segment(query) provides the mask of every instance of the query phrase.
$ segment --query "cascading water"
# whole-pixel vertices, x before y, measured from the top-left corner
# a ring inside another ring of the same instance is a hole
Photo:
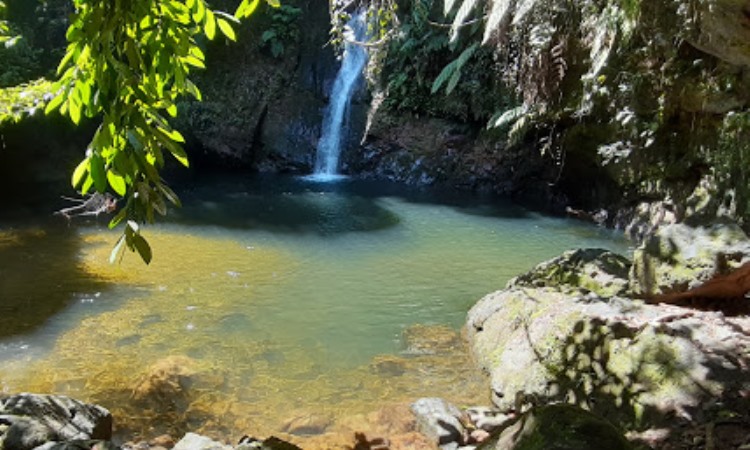
[[[325,113],[321,136],[317,148],[316,162],[313,175],[314,179],[319,180],[336,179],[341,148],[342,133],[356,83],[360,77],[368,56],[365,48],[351,41],[363,42],[366,38],[366,26],[364,14],[360,12],[353,16],[347,25],[345,48],[343,55],[342,63],[334,83],[329,104]]]

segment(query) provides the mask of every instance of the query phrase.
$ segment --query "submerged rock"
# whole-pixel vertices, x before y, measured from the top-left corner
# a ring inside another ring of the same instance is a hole
[[[157,410],[184,410],[189,406],[188,391],[195,382],[196,370],[194,361],[187,357],[181,356],[170,356],[157,362],[148,368],[146,372],[140,378],[133,390],[133,398],[142,405]]]
[[[408,355],[424,355],[447,354],[452,352],[461,346],[461,340],[459,335],[453,328],[443,325],[433,325],[415,324],[403,330],[402,337],[405,348],[404,353]]]
[[[504,430],[499,436],[478,447],[482,450],[599,450],[603,449],[612,450],[628,450],[632,448],[621,432],[609,422],[587,411],[572,405],[558,404],[533,409],[524,415],[513,425]]]
[[[294,417],[283,424],[281,429],[286,433],[299,436],[308,436],[324,434],[333,422],[333,417],[329,414],[313,412],[305,412]]]
[[[49,442],[95,440],[109,440],[112,434],[112,417],[109,411],[100,406],[88,404],[65,396],[30,394],[23,393],[4,398],[0,407],[0,417],[7,427],[0,435],[0,448],[7,450],[28,450]]]

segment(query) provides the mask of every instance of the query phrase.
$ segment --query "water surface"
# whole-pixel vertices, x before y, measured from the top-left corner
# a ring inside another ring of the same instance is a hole
[[[156,258],[147,268],[131,253],[117,266],[106,261],[117,236],[96,222],[68,226],[42,212],[36,217],[4,221],[0,228],[0,386],[4,392],[37,391],[65,394],[100,403],[113,410],[119,432],[150,437],[167,431],[176,435],[189,429],[228,436],[281,434],[301,443],[320,442],[333,449],[333,433],[343,434],[373,425],[371,413],[386,405],[412,401],[421,396],[443,396],[463,405],[487,402],[487,386],[455,338],[469,307],[485,294],[502,287],[509,278],[569,248],[591,246],[625,250],[613,233],[573,221],[546,217],[495,199],[481,199],[454,192],[426,191],[346,179],[330,183],[291,178],[216,178],[206,178],[180,191],[185,208],[171,212],[166,221],[145,229]],[[322,414],[327,427],[323,435],[284,434],[293,418]],[[438,343],[431,351],[405,342],[404,334]]]

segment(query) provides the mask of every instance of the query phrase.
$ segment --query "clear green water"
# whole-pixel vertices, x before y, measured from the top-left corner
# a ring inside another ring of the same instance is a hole
[[[1,296],[0,385],[5,392],[32,390],[68,394],[104,404],[114,410],[121,432],[148,435],[190,429],[231,435],[283,433],[285,420],[323,410],[331,419],[330,431],[367,427],[367,413],[388,402],[408,402],[420,396],[442,395],[458,402],[485,402],[486,387],[459,344],[427,356],[409,353],[402,334],[416,324],[434,325],[431,336],[446,336],[461,327],[467,311],[481,296],[499,288],[511,277],[571,247],[599,247],[626,251],[614,233],[572,221],[545,217],[496,200],[486,200],[455,193],[424,192],[390,185],[348,181],[322,185],[291,178],[205,179],[182,191],[184,209],[170,213],[169,222],[146,229],[155,252],[155,262],[146,268],[130,253],[119,267],[105,262],[115,237],[101,223],[70,227],[60,222],[30,218],[0,225],[0,292]],[[178,386],[158,382],[158,372],[175,374]],[[291,436],[298,441],[326,439]],[[331,437],[321,448],[335,448]],[[148,392],[149,380],[158,388]]]

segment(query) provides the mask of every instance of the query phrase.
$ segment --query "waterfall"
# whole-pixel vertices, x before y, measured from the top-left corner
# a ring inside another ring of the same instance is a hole
[[[336,77],[331,94],[329,104],[325,112],[321,135],[317,148],[317,152],[313,178],[323,180],[336,178],[342,142],[342,131],[345,131],[344,126],[356,82],[360,78],[368,56],[365,48],[349,41],[363,42],[366,38],[366,32],[365,13],[359,12],[353,16],[347,24],[347,28],[344,34],[345,40],[345,47],[341,66]]]

